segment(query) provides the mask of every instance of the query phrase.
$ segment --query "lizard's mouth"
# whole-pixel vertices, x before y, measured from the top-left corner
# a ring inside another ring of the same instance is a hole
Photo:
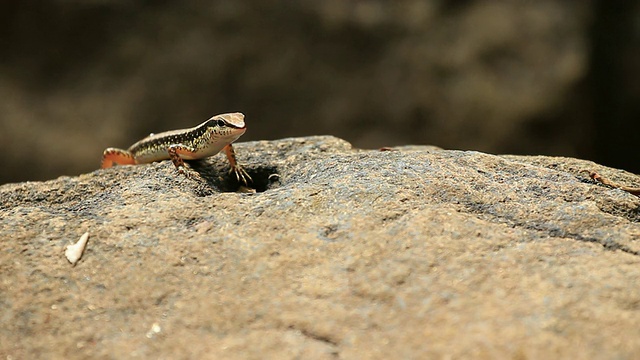
[[[243,135],[246,131],[246,126],[241,127],[233,126],[235,127],[228,126],[230,127],[229,131],[229,135],[234,138],[236,139]]]
[[[246,124],[244,124],[241,126],[239,126],[235,124],[228,122],[227,121],[226,125],[231,128],[236,129],[246,129]]]

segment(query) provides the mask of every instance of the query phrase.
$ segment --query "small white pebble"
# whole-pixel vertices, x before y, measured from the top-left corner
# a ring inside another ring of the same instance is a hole
[[[157,323],[153,323],[150,330],[147,332],[146,336],[147,338],[151,338],[155,335],[161,332],[161,328],[159,324]]]
[[[78,241],[78,242],[72,245],[68,245],[65,251],[65,255],[68,261],[73,265],[77,263],[82,256],[88,240],[89,234],[88,232],[85,232]]]

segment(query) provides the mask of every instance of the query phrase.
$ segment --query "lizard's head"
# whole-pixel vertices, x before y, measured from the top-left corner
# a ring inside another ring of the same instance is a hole
[[[228,113],[214,116],[205,122],[206,125],[217,138],[226,138],[230,144],[242,135],[246,130],[246,126],[244,120],[244,115],[238,112],[236,113]]]

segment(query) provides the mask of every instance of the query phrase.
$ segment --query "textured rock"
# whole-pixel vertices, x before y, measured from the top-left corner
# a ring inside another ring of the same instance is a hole
[[[1,312],[0,355],[16,358],[53,357],[230,358],[411,358],[422,357],[635,358],[640,348],[640,198],[593,182],[580,169],[591,169],[630,185],[640,183],[638,176],[571,158],[505,156],[423,147],[405,147],[392,151],[362,151],[334,137],[311,137],[237,144],[237,153],[257,183],[258,194],[237,193],[222,156],[191,164],[203,177],[191,179],[178,175],[170,162],[100,170],[77,177],[0,186],[0,300]],[[87,230],[91,235],[82,259],[73,268],[63,256],[65,246],[76,241]]]

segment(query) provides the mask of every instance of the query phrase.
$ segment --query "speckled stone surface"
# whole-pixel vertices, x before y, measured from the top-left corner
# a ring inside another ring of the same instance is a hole
[[[590,169],[629,185],[640,183],[638,176],[572,158],[505,156],[414,146],[385,151],[352,149],[349,143],[333,137],[311,137],[236,144],[237,155],[255,181],[257,194],[238,193],[222,155],[191,165],[200,174],[189,179],[178,174],[169,161],[147,165],[117,167],[70,178],[0,186],[0,354],[2,358],[332,358],[569,358],[634,358],[640,350],[640,204],[639,197],[592,182],[581,170]],[[65,245],[76,242],[86,230],[91,234],[83,257],[74,268],[63,256]]]

